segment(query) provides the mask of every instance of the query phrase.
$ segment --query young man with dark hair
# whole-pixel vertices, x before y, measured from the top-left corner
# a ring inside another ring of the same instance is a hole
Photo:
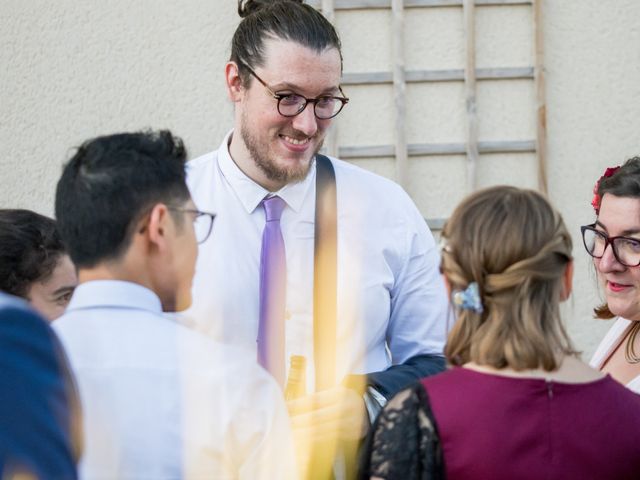
[[[188,163],[188,182],[193,197],[201,207],[218,211],[217,236],[201,245],[194,285],[194,307],[190,312],[200,327],[219,339],[249,348],[284,387],[290,357],[305,357],[308,397],[289,404],[295,429],[312,431],[319,438],[332,428],[342,437],[360,438],[386,398],[409,382],[442,369],[448,306],[444,285],[439,276],[439,253],[428,227],[408,195],[395,183],[332,157],[328,160],[335,176],[337,206],[332,214],[337,230],[337,275],[332,290],[336,301],[335,330],[325,343],[335,344],[334,368],[330,373],[339,385],[320,392],[313,384],[318,333],[324,327],[314,315],[314,229],[318,227],[316,202],[319,152],[333,119],[349,101],[341,87],[342,59],[340,40],[333,26],[313,7],[292,0],[239,0],[241,20],[232,40],[231,57],[224,70],[228,95],[235,107],[235,125],[217,150]],[[366,374],[364,400],[356,390],[353,374]],[[235,265],[232,269],[219,268],[224,263]]]
[[[62,314],[70,299],[77,282],[76,271],[63,245],[54,220],[29,210],[17,209],[0,209],[0,283],[0,290],[25,299],[42,315],[51,322]]]
[[[181,141],[166,131],[154,133],[127,133],[96,138],[83,144],[64,169],[56,191],[56,211],[60,232],[79,271],[79,283],[65,315],[54,325],[66,349],[78,380],[84,411],[86,451],[81,464],[81,475],[91,478],[289,478],[293,473],[289,427],[282,397],[273,380],[250,359],[237,352],[183,326],[162,313],[183,310],[191,305],[191,286],[197,253],[197,243],[206,240],[212,229],[214,215],[197,210],[186,187],[184,165],[186,153]],[[253,406],[253,399],[261,398],[260,408]]]

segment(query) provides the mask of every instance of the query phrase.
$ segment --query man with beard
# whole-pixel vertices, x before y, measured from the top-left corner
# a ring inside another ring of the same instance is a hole
[[[333,119],[348,102],[341,88],[342,58],[340,41],[332,25],[313,7],[291,0],[266,2],[240,0],[239,13],[243,18],[234,35],[230,60],[224,67],[228,96],[235,105],[235,125],[217,150],[188,163],[188,183],[195,202],[203,208],[217,213],[214,235],[200,247],[194,286],[194,303],[190,313],[197,327],[223,341],[245,347],[283,386],[291,357],[304,358],[307,397],[288,403],[295,431],[309,431],[313,443],[329,430],[344,438],[361,439],[385,399],[411,380],[443,369],[442,351],[446,334],[447,299],[439,271],[439,257],[433,238],[419,212],[405,192],[395,183],[332,157],[337,193],[337,258],[335,331],[330,335],[335,345],[335,387],[322,390],[316,383],[314,321],[314,233],[316,209],[317,155]],[[272,255],[267,234],[275,225],[277,251],[283,251],[280,276],[267,273]],[[359,378],[367,384],[363,396],[354,386]],[[279,310],[281,319],[265,318]]]

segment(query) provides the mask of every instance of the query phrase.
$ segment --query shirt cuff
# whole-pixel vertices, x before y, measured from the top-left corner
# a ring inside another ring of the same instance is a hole
[[[368,386],[363,396],[365,404],[369,418],[370,424],[373,424],[384,406],[386,405],[387,399],[378,391],[372,386]]]

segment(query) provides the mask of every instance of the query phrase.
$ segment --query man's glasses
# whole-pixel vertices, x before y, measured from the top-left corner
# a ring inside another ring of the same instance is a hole
[[[210,235],[215,217],[215,214],[207,212],[203,212],[195,209],[189,209],[180,207],[168,206],[168,210],[178,211],[184,213],[190,214],[194,216],[193,221],[195,235],[197,243],[200,244],[206,241]]]
[[[595,224],[584,226],[581,227],[582,236],[584,245],[587,251],[592,257],[601,259],[608,245],[611,245],[614,256],[619,263],[628,267],[635,267],[640,265],[640,239],[621,236],[609,237],[606,233],[595,228]]]
[[[280,94],[273,92],[269,86],[248,66],[243,62],[237,62],[249,71],[249,73],[257,79],[277,101],[277,110],[282,116],[291,117],[298,115],[305,109],[308,103],[313,103],[315,116],[319,119],[329,119],[334,117],[341,111],[345,104],[349,102],[349,98],[344,97],[326,96],[322,96],[315,98],[307,98],[294,93]],[[340,86],[338,87],[342,96],[344,94]]]

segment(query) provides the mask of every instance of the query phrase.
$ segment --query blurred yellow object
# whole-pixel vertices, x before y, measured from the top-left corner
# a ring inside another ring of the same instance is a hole
[[[364,401],[356,390],[342,386],[336,387],[311,394],[287,402],[287,407],[290,415],[299,470],[301,479],[325,480],[333,477],[333,472],[346,469],[346,476],[337,475],[340,478],[352,478],[349,473],[354,471],[356,450],[352,446],[357,444],[367,431],[369,424]]]
[[[293,355],[290,360],[290,369],[284,393],[286,401],[294,400],[302,397],[306,395],[306,357],[298,355]]]

